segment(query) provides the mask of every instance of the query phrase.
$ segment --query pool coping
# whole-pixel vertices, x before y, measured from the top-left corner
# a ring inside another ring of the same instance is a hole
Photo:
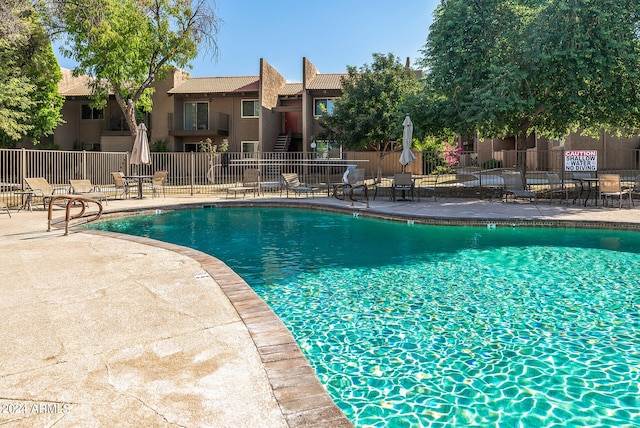
[[[416,224],[447,226],[487,226],[504,227],[557,228],[598,229],[640,231],[640,222],[595,220],[542,219],[538,218],[510,217],[506,218],[489,216],[480,218],[476,217],[452,217],[428,214],[403,213],[388,209],[357,207],[350,207],[328,204],[321,201],[291,200],[242,200],[218,201],[209,203],[197,202],[166,205],[159,204],[153,207],[134,208],[120,209],[116,211],[106,211],[103,217],[107,217],[116,213],[127,215],[149,214],[180,209],[212,208],[223,207],[249,208],[253,207],[276,208],[298,208],[318,210],[386,220],[406,222],[411,221]]]
[[[334,402],[318,378],[314,370],[296,343],[291,333],[273,311],[240,276],[219,259],[198,250],[149,238],[91,229],[81,228],[82,232],[122,239],[171,251],[196,260],[221,288],[245,325],[260,357],[275,398],[289,427],[352,427],[353,425]],[[318,210],[416,224],[452,226],[518,227],[604,229],[640,231],[640,224],[631,222],[587,221],[557,219],[489,218],[448,217],[410,214],[378,209],[338,206],[324,203],[304,201],[244,200],[238,201],[195,202],[166,205],[159,204],[153,207],[108,210],[102,217],[106,219],[132,215],[153,214],[171,210],[226,207],[249,208],[253,207],[298,208]],[[76,223],[72,229],[79,230]]]
[[[92,229],[82,229],[80,232],[119,239],[168,250],[190,258],[199,263],[219,286],[234,308],[247,329],[260,358],[274,395],[275,400],[288,426],[292,428],[303,427],[353,427],[353,425],[333,400],[298,346],[290,331],[273,311],[240,276],[223,262],[215,257],[194,249],[149,238]],[[108,218],[122,217],[122,213],[111,213],[104,216]],[[136,215],[145,212],[134,212],[126,214]]]

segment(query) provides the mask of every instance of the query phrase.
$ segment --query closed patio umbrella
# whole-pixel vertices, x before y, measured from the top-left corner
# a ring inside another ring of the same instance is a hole
[[[413,129],[413,124],[408,114],[403,121],[404,132],[403,130],[403,149],[399,161],[403,166],[403,172],[406,168],[406,165],[410,164],[415,160],[415,156],[411,150]]]
[[[137,133],[134,143],[131,156],[130,163],[132,165],[140,165],[142,164],[147,165],[151,163],[150,158],[150,152],[147,134],[147,129],[144,123],[139,123]]]

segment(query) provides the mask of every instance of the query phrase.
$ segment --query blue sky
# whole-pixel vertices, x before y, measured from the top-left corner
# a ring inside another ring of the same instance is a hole
[[[190,75],[197,77],[259,75],[259,58],[263,58],[289,81],[301,82],[302,57],[308,58],[321,73],[344,73],[347,66],[359,66],[372,63],[372,53],[392,53],[400,58],[403,64],[408,56],[413,65],[426,41],[433,13],[440,0],[401,0],[397,2],[378,0],[216,0],[215,10],[222,21],[218,38],[219,55],[216,59],[201,54],[194,60]],[[70,68],[74,65],[56,53],[61,66]]]

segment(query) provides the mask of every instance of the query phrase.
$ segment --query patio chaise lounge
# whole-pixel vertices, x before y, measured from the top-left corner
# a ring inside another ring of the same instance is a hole
[[[237,198],[237,193],[242,193],[244,198],[247,192],[253,192],[254,198],[260,191],[260,170],[256,169],[245,169],[243,173],[243,177],[241,185],[234,186],[227,188],[227,199],[232,191]]]
[[[70,191],[72,194],[86,196],[99,201],[103,201],[107,202],[108,197],[107,193],[101,191],[98,187],[93,185],[90,180],[86,179],[78,179],[76,180],[70,180]]]
[[[293,191],[294,195],[296,196],[301,193],[305,193],[308,198],[309,192],[313,198],[313,188],[305,184],[300,182],[298,175],[295,173],[281,173],[284,181],[284,187],[287,193],[286,194],[289,198],[289,190]]]
[[[4,202],[0,202],[0,210],[6,210],[6,212],[9,216],[11,219],[11,214],[8,205]]]
[[[63,192],[57,192],[55,188],[43,177],[33,177],[31,178],[24,178],[25,181],[32,193],[29,197],[38,197],[42,198],[43,204],[43,208],[46,209],[47,208],[46,204],[48,200],[50,200],[58,194]]]
[[[535,202],[537,199],[537,195],[535,192],[524,189],[524,184],[522,180],[522,176],[520,172],[509,171],[505,171],[502,176],[504,181],[505,202],[509,201],[508,200],[508,196],[511,195],[514,203],[517,198],[523,198],[528,199],[532,202]]]

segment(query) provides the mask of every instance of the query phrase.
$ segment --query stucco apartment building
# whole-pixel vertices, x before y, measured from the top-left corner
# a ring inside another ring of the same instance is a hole
[[[263,58],[259,63],[259,75],[191,78],[188,72],[176,69],[167,79],[155,83],[152,112],[146,120],[152,146],[157,141],[165,141],[168,152],[198,151],[198,144],[208,138],[218,145],[225,139],[229,142],[229,151],[246,153],[287,151],[310,152],[315,141],[319,152],[329,148],[315,139],[322,129],[317,119],[323,108],[331,110],[334,99],[342,95],[341,78],[348,74],[322,74],[307,58],[302,58],[302,79],[301,83],[290,83]],[[110,100],[106,108],[100,112],[90,108],[88,81],[86,77],[72,77],[70,70],[63,70],[63,78],[59,86],[61,94],[66,98],[62,112],[65,123],[57,127],[51,142],[62,150],[130,151],[132,146],[131,138],[120,108],[114,99]],[[598,166],[604,169],[640,169],[640,137],[618,138],[602,132],[597,138],[571,134],[561,141],[540,139],[532,135],[527,138],[527,148],[535,156],[529,156],[531,169],[545,170],[557,165],[564,150],[598,150]],[[507,158],[516,146],[514,138],[484,140],[470,139],[460,143],[465,152],[472,153],[478,164],[493,159],[502,159],[504,166],[515,163]]]
[[[198,143],[208,138],[217,143],[228,140],[230,152],[309,151],[312,142],[321,129],[316,117],[320,114],[322,106],[331,108],[334,98],[341,96],[341,78],[347,74],[321,74],[309,60],[302,58],[302,83],[288,83],[284,77],[264,59],[260,59],[258,76],[245,76],[191,78],[187,72],[176,69],[167,79],[154,83],[153,110],[147,119],[151,145],[158,140],[166,141],[168,151],[198,151]],[[104,110],[94,110],[90,106],[88,81],[86,77],[72,77],[70,70],[63,70],[63,78],[59,86],[61,94],[66,98],[62,112],[65,123],[56,128],[52,142],[62,150],[131,151],[131,137],[121,110],[115,99],[111,99]]]

